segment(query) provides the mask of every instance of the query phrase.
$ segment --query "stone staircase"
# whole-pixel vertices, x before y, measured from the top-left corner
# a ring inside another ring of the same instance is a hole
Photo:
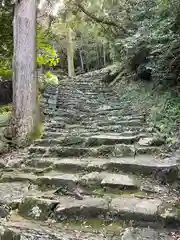
[[[60,80],[59,88],[52,86],[48,86],[44,94],[43,105],[45,120],[45,131],[43,137],[32,144],[28,150],[28,154],[24,158],[9,165],[7,161],[1,164],[0,189],[0,214],[1,220],[0,235],[2,240],[16,239],[21,240],[82,240],[86,239],[95,240],[107,239],[118,240],[144,240],[148,239],[157,240],[170,240],[175,239],[170,232],[179,231],[180,215],[180,205],[176,199],[178,195],[177,185],[178,181],[178,169],[179,165],[177,159],[170,157],[160,158],[160,154],[165,148],[165,141],[150,129],[144,115],[133,107],[133,103],[125,101],[110,88],[103,85],[101,80],[106,73],[105,69],[76,77],[72,79],[64,79]]]

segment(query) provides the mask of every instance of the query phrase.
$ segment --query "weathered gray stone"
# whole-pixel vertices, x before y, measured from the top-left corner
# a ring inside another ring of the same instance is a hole
[[[169,170],[169,171],[174,170],[174,174],[178,167],[178,163],[173,159],[169,158],[163,159],[156,158],[150,155],[138,155],[135,158],[133,157],[110,158],[107,162],[103,164],[104,169],[106,169],[116,171],[120,171],[131,172],[138,175],[141,174],[147,174],[151,175],[154,171],[162,172],[165,170]],[[168,176],[168,171],[167,172],[166,176],[167,174]]]
[[[108,134],[109,133],[105,134],[99,135],[89,137],[86,143],[86,146],[91,146],[104,145],[108,145],[121,143],[126,144],[131,144],[138,140],[138,136],[119,136],[116,134]]]
[[[29,183],[16,182],[12,182],[8,183],[9,182],[5,183],[0,183],[0,204],[15,205],[21,202],[24,196],[27,194],[29,186]]]
[[[149,228],[127,228],[123,233],[122,239],[120,240],[173,240],[174,238],[168,235],[168,232],[161,230],[157,230]]]
[[[88,164],[87,169],[90,171],[100,171],[107,170],[108,162],[109,164],[110,159],[106,158],[87,158],[88,160]]]
[[[140,146],[160,146],[164,144],[165,142],[165,140],[161,138],[155,137],[150,137],[146,138],[141,138],[138,143]]]
[[[161,152],[161,151],[160,147],[150,146],[144,146],[136,148],[136,153],[139,154],[156,154]]]
[[[171,224],[175,225],[175,224],[179,225],[180,221],[180,214],[179,201],[176,201],[178,202],[173,204],[169,203],[165,203],[161,205],[158,209],[158,214],[161,216],[165,223],[166,224],[170,223]]]
[[[127,175],[118,174],[106,173],[106,174],[102,181],[101,180],[101,185],[104,186],[120,188],[121,190],[121,188],[132,189],[137,189],[138,187],[138,181],[132,177]]]
[[[19,171],[15,171],[11,172],[5,172],[3,173],[1,178],[0,181],[3,182],[25,182],[23,181],[35,183],[37,178],[36,175],[18,172]]]
[[[12,222],[12,221],[9,222],[3,226],[2,225],[2,229],[0,232],[0,239],[3,240],[76,240],[74,239],[83,240],[109,240],[109,236],[107,236],[107,233],[100,233],[91,231],[91,230],[87,231],[83,231],[80,229],[74,229],[68,228],[64,226],[59,226],[58,229],[54,225],[47,227],[49,226],[44,226],[40,223],[36,221],[32,222],[27,221],[23,219],[20,220],[22,221],[16,221]]]
[[[53,156],[66,157],[78,157],[90,154],[91,152],[91,150],[87,148],[77,147],[53,147],[55,148],[50,148],[49,151],[49,155]]]
[[[61,200],[55,211],[55,215],[56,219],[60,220],[68,218],[73,218],[77,219],[86,218],[94,218],[99,217],[104,218],[108,210],[108,202],[103,199],[99,198],[96,198],[84,197],[83,200],[67,199]]]
[[[91,185],[96,185],[96,186],[100,185],[101,182],[105,176],[106,173],[92,172],[87,174],[86,174],[82,176],[80,180],[82,184]]]
[[[4,206],[0,206],[0,218],[6,218],[9,214],[9,209],[8,209]]]
[[[58,200],[54,200],[41,198],[33,197],[26,197],[21,203],[19,209],[19,214],[25,217],[38,220],[42,220],[43,221],[48,219],[54,208],[58,203]]]
[[[46,139],[42,139],[38,140],[33,144],[36,146],[66,146],[77,145],[82,144],[85,140],[83,138],[74,136],[71,136],[67,137],[61,137],[60,139],[60,137],[56,139],[50,139],[52,138]]]
[[[70,174],[58,172],[56,172],[53,171],[43,176],[37,177],[37,182],[39,185],[50,186],[58,187],[65,186],[69,184],[76,184],[78,182],[79,178],[74,174]]]
[[[29,149],[29,153],[46,154],[44,153],[48,152],[49,148],[48,147],[38,146],[30,146]]]
[[[163,202],[159,199],[141,199],[133,197],[126,196],[122,196],[122,197],[113,198],[111,203],[110,204],[110,211],[112,215],[117,217],[119,218],[123,218],[137,220],[151,221],[155,221],[157,220],[157,216],[158,208],[162,203]]]
[[[132,145],[119,144],[115,145],[115,148],[113,154],[114,157],[131,156],[134,156],[135,154],[135,147]]]
[[[28,159],[26,162],[26,166],[34,167],[39,168],[44,168],[52,166],[53,164],[57,159],[58,158],[45,158],[41,157],[37,158],[33,157],[32,159]]]
[[[59,170],[62,171],[69,171],[73,172],[84,171],[86,170],[88,165],[88,161],[86,159],[82,160],[84,159],[68,158],[63,158],[65,159],[60,159],[54,162],[54,168]]]

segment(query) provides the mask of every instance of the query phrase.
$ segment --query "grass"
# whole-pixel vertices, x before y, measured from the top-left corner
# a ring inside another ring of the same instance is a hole
[[[166,91],[159,88],[154,89],[153,83],[131,82],[128,86],[124,82],[120,82],[115,86],[117,94],[120,96],[120,101],[125,102],[130,102],[129,106],[131,106],[140,113],[147,113],[149,122],[151,126],[156,126],[160,131],[160,133],[164,134],[170,137],[178,136],[180,132],[180,94],[176,90],[170,89]]]

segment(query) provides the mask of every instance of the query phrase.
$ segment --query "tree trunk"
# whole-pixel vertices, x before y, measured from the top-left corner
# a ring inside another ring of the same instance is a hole
[[[103,46],[103,66],[106,66],[106,48],[104,43]]]
[[[100,61],[99,54],[99,45],[100,44],[96,43],[96,63],[97,61],[96,66],[92,66],[96,68],[94,69],[99,69],[100,67],[100,63],[99,59]]]
[[[68,29],[67,40],[67,44],[68,44],[67,48],[67,52],[68,68],[68,76],[71,77],[75,76],[74,61],[74,52],[72,38],[72,29],[70,28]]]
[[[36,0],[21,0],[20,2],[15,4],[14,19],[13,23],[14,39],[13,66],[13,101],[12,122],[13,126],[11,127],[12,133],[12,137],[18,145],[23,145],[33,135],[39,126],[39,120],[38,91],[36,72],[36,6],[37,8]]]
[[[84,63],[83,58],[82,51],[83,50],[79,49],[79,53],[81,65],[81,69],[83,73],[84,71]]]

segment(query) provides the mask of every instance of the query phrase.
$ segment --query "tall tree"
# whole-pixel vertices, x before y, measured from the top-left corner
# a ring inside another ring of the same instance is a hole
[[[67,52],[68,68],[68,73],[69,77],[71,77],[75,76],[74,61],[74,50],[72,38],[72,29],[70,28],[68,29],[67,38]]]
[[[12,137],[18,145],[23,145],[31,135],[37,130],[37,126],[39,126],[39,116],[38,97],[38,93],[36,73],[36,14],[37,4],[36,0],[21,0],[16,2],[14,8],[13,35],[14,39],[13,66],[13,100],[12,123]]]

